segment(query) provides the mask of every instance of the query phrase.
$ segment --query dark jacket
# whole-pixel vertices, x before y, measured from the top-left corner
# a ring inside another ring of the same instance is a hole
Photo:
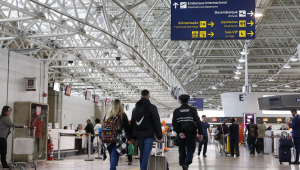
[[[197,129],[199,134],[199,135],[203,135],[202,124],[199,117],[196,109],[186,104],[183,104],[182,106],[176,109],[173,113],[173,117],[172,124],[177,134],[184,133],[186,136],[186,133],[191,133],[195,135],[196,135]]]
[[[239,125],[235,123],[233,123],[233,124],[229,126],[229,136],[233,138],[239,139]]]
[[[219,133],[224,134],[222,133],[227,134],[228,134],[228,127],[229,126],[225,125],[222,124],[218,126],[217,129],[219,132]],[[223,128],[221,128],[222,125]],[[223,133],[223,131],[224,131],[224,132]]]
[[[125,112],[124,114],[123,112],[122,117],[122,122],[120,122],[122,128],[123,127],[125,129],[128,140],[131,141],[131,136],[132,132],[131,128],[129,124],[128,118]]]
[[[292,124],[289,125],[290,128],[292,128],[292,137],[295,138],[300,138],[300,115],[297,114],[292,121]]]
[[[92,123],[90,122],[91,123],[87,124],[84,130],[87,132],[85,133],[89,133],[94,135],[95,131],[94,133],[94,127]]]
[[[148,120],[149,124],[151,124],[150,128],[144,130],[138,129],[137,125],[136,127],[136,122],[134,114],[135,114],[135,109],[133,109],[132,113],[131,124],[130,124],[132,131],[133,129],[133,133],[132,137],[136,137],[153,138],[154,138],[155,134],[158,140],[159,138],[159,140],[163,138],[161,126],[160,119],[157,108],[156,106],[150,103],[150,100],[144,97],[142,97],[136,104],[136,106],[140,106],[147,107],[149,116],[152,119]]]

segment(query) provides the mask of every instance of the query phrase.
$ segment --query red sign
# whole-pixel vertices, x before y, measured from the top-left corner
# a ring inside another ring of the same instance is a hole
[[[110,103],[110,99],[108,97],[105,102],[105,106],[108,106]]]
[[[94,97],[94,103],[98,104],[99,98],[98,94],[97,96],[96,94]]]
[[[37,106],[36,107],[36,115],[39,116],[41,115],[41,107]]]
[[[78,126],[78,130],[82,130],[82,124],[79,124]]]
[[[72,87],[68,85],[67,85],[65,90],[65,94],[66,96],[70,96],[71,95],[71,91]]]
[[[26,91],[36,91],[36,78],[30,78],[26,77],[25,80],[25,87]]]
[[[217,122],[217,118],[212,118],[212,122]]]

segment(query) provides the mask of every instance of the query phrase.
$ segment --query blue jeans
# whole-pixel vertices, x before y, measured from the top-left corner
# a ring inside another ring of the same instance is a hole
[[[299,151],[300,147],[300,138],[293,138],[295,148],[296,152],[295,162],[298,162],[299,160],[299,153],[300,149]]]
[[[110,170],[116,170],[116,167],[118,163],[119,158],[119,154],[116,149],[116,143],[112,143],[107,149],[110,155]]]
[[[149,157],[153,147],[153,143],[154,139],[152,138],[142,138],[138,137],[137,139],[138,143],[138,146],[140,150],[140,169],[143,170],[147,170],[148,162]]]
[[[178,134],[177,136],[177,139],[179,143],[179,162],[180,166],[181,166],[186,163],[187,165],[191,164],[193,159],[193,155],[195,151],[196,146],[195,143],[195,138],[193,137],[187,137],[183,139],[180,138]]]

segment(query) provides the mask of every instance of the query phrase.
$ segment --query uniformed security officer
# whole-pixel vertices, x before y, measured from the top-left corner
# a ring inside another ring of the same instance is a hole
[[[188,105],[188,101],[190,97],[189,95],[184,94],[179,97],[180,103],[181,101],[182,106],[176,109],[173,113],[173,117],[172,124],[177,134],[177,138],[179,146],[179,163],[183,170],[188,170],[188,166],[192,163],[193,155],[196,149],[195,138],[197,134],[197,129],[199,133],[199,140],[201,141],[203,138],[202,133],[203,135],[202,126],[202,125],[196,109]]]

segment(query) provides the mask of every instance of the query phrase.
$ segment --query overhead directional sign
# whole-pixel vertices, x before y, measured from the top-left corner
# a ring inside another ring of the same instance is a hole
[[[198,111],[203,111],[203,98],[190,98],[189,101],[190,106],[193,107]]]
[[[172,0],[171,21],[171,40],[194,40],[235,39],[255,39],[255,18],[254,14],[255,10],[255,0],[187,0]]]

